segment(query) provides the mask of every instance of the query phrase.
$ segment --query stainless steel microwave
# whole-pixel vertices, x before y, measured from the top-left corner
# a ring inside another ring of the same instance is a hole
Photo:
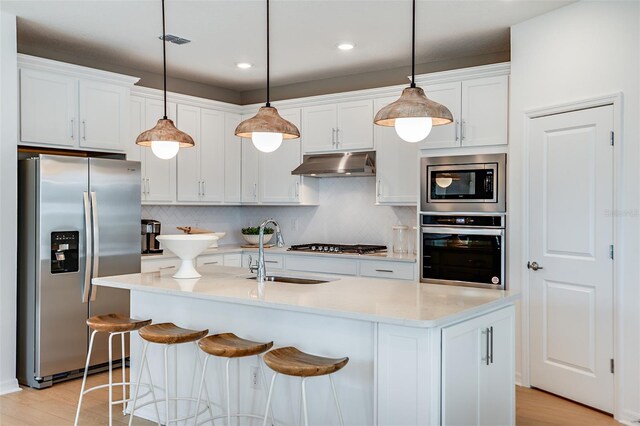
[[[433,157],[424,157],[421,161],[420,205],[423,212],[483,212],[502,213],[506,211],[506,154],[488,154],[484,155]]]

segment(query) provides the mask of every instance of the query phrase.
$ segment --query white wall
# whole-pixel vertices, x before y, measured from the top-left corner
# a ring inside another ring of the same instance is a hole
[[[279,221],[287,245],[303,243],[320,242],[385,244],[392,247],[392,226],[398,224],[416,226],[416,207],[375,206],[375,179],[363,177],[352,178],[321,178],[319,183],[320,197],[320,205],[316,207],[263,207],[253,206],[233,207],[189,207],[167,206],[143,206],[142,213],[143,218],[156,219],[162,221],[162,233],[177,233],[176,226],[195,226],[217,231],[224,231],[228,234],[220,244],[230,244],[242,242],[240,231],[242,227],[259,225],[263,220],[272,217]]]
[[[548,107],[619,92],[623,92],[623,132],[617,139],[623,153],[621,166],[616,164],[621,182],[615,193],[619,200],[616,226],[621,227],[622,241],[617,241],[617,260],[621,267],[616,284],[620,292],[616,308],[623,316],[622,326],[615,338],[621,343],[616,349],[618,390],[616,417],[627,422],[640,418],[640,290],[639,251],[640,224],[638,183],[640,179],[639,102],[640,3],[636,1],[623,2],[605,1],[581,1],[535,18],[512,27],[511,54],[510,157],[510,277],[514,287],[522,283],[526,250],[523,228],[523,203],[527,193],[521,178],[526,159],[523,150],[525,111],[537,108]],[[526,365],[520,364],[521,371],[526,379]],[[519,360],[524,359],[519,345]]]
[[[15,358],[16,342],[16,234],[17,221],[16,208],[17,163],[16,152],[17,130],[17,100],[16,17],[0,11],[0,254],[0,322],[0,390],[0,394],[19,390],[16,378],[16,362]]]

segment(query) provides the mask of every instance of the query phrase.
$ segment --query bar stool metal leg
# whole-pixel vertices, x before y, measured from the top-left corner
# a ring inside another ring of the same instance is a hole
[[[126,416],[126,385],[125,356],[126,351],[125,350],[125,333],[121,333],[121,358],[122,386],[122,414]]]
[[[335,403],[339,419],[340,425],[344,426],[344,423],[339,402],[332,375],[329,375],[329,378],[333,393]]]
[[[146,356],[148,347],[148,342],[144,341],[142,354],[141,357],[140,369],[138,373],[136,384],[136,389],[133,396],[131,408],[131,412],[128,425],[131,426],[133,419],[139,392],[143,369],[146,367],[147,372],[149,379],[149,385],[156,413],[156,417],[158,426],[161,425],[158,407],[157,403],[157,399],[155,395],[154,387],[150,370]]]
[[[304,426],[308,426],[308,415],[306,397],[306,390],[305,385],[307,377],[303,377],[301,383],[302,396],[302,400],[304,419]]]
[[[169,398],[168,375],[168,353],[169,345],[164,345],[164,382],[165,388],[164,386],[165,392],[165,425],[170,426],[169,405]]]
[[[112,346],[114,333],[110,333],[108,340],[108,350],[109,354],[108,354],[109,384],[108,388],[109,398],[109,426],[113,425],[112,424],[113,410],[113,368],[112,364],[113,360],[113,348]]]
[[[84,371],[82,384],[81,387],[78,405],[75,419],[74,426],[77,426],[79,418],[84,392],[86,385],[87,376],[88,372],[94,339],[97,332],[98,331],[94,330],[91,335],[90,341],[87,358]]]
[[[275,372],[272,378],[267,399],[266,407],[264,416],[263,425],[263,426],[267,426],[267,421],[268,417],[267,416],[271,407],[271,403],[274,386],[278,374],[279,373]]]

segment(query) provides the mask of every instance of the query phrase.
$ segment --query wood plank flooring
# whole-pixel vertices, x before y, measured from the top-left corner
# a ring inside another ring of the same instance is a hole
[[[22,391],[0,397],[0,426],[14,426],[49,425],[53,426],[73,424],[81,381],[77,379],[55,385],[51,388],[39,390],[24,387]],[[589,408],[538,390],[518,387],[517,392],[516,422],[518,426],[579,426],[596,426],[619,425],[612,417]],[[108,425],[107,399],[108,391],[104,389],[85,395],[80,420],[80,425]],[[129,417],[122,415],[121,406],[114,406],[113,411],[114,425],[120,426],[128,424]],[[108,381],[107,372],[88,377],[88,387]],[[134,417],[133,425],[145,426],[156,424]],[[121,396],[121,389],[117,387],[114,391],[114,398],[118,400]],[[121,370],[114,370],[114,381],[119,379]]]

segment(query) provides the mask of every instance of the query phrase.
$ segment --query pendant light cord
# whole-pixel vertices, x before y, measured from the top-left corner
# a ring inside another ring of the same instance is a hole
[[[267,39],[267,82],[266,95],[267,99],[266,106],[270,108],[270,18],[269,20],[270,14],[270,1],[266,0],[266,10],[267,18],[266,22],[267,34],[266,41]]]
[[[164,114],[163,119],[167,120],[167,77],[166,54],[166,41],[165,18],[165,0],[162,0],[162,30],[163,36],[162,34],[163,50],[163,84],[164,106]]]
[[[416,0],[413,0],[412,13],[412,71],[412,75],[410,87],[414,88],[416,87],[415,80],[415,44],[416,32],[415,28],[416,22],[415,24],[416,18]]]

